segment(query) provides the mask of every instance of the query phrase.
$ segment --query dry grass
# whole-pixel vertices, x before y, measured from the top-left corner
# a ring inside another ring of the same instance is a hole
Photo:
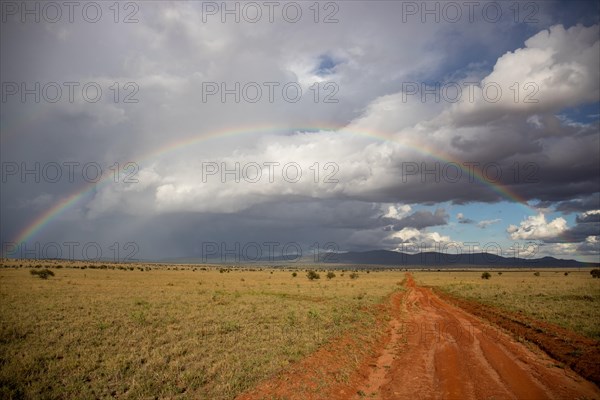
[[[332,278],[309,281],[303,269],[293,278],[290,270],[265,270],[220,272],[218,268],[193,271],[193,267],[128,266],[124,269],[73,269],[90,263],[45,262],[57,275],[44,280],[30,274],[30,268],[0,268],[0,398],[79,399],[106,398],[160,398],[229,399],[280,371],[348,330],[364,333],[373,327],[374,314],[369,306],[380,302],[398,287],[397,283],[404,278],[404,272],[359,272],[357,279],[350,279],[350,272],[336,271],[336,277]],[[593,280],[588,271],[569,273],[542,270],[539,277],[530,272],[504,272],[501,276],[493,272],[490,280],[482,280],[480,272],[413,272],[418,283],[440,287],[450,293],[513,310],[525,312],[537,318],[556,323],[595,338],[600,338],[600,279]],[[58,263],[71,268],[57,269]],[[4,264],[19,266],[21,261]]]
[[[229,399],[263,379],[273,375],[351,327],[368,328],[374,317],[368,306],[379,302],[397,287],[396,283],[404,275],[398,272],[360,273],[359,279],[350,279],[347,273],[330,280],[309,281],[302,270],[295,279],[289,271],[273,270],[221,272],[217,269],[207,270],[153,268],[152,270],[113,270],[109,269],[53,269],[56,275],[44,281],[31,275],[28,268],[0,268],[0,398],[152,398]]]
[[[419,284],[438,287],[450,294],[506,309],[512,311],[522,312],[535,318],[562,326],[600,341],[600,279],[593,279],[588,270],[571,271],[565,276],[563,271],[547,270],[538,270],[539,276],[534,275],[534,271],[505,271],[500,275],[494,271],[490,271],[492,277],[488,280],[481,279],[482,271],[456,272],[417,272],[413,274]]]

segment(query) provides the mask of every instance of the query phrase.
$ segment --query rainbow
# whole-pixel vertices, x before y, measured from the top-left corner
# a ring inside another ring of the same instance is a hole
[[[280,133],[286,131],[303,132],[330,131],[339,134],[346,134],[364,136],[385,141],[398,142],[391,134],[366,130],[361,128],[360,131],[347,130],[342,127],[321,124],[317,126],[294,128],[267,126],[256,126],[252,128],[229,129],[219,130],[198,135],[193,135],[167,144],[137,157],[136,163],[140,165],[148,161],[183,148],[194,145],[208,140],[240,135],[272,133]],[[100,185],[107,184],[114,175],[114,171],[105,173],[97,180],[70,194],[53,205],[35,218],[19,232],[13,242],[18,246],[32,238],[45,227],[67,210],[76,204]],[[521,204],[531,209],[526,200],[506,186],[499,183],[492,182],[484,177],[480,171],[474,170],[469,172],[475,180],[490,188],[502,197]],[[402,146],[447,163],[454,163],[465,172],[465,168],[460,160],[416,142],[409,144],[402,142]],[[119,163],[120,168],[123,172],[128,163]]]

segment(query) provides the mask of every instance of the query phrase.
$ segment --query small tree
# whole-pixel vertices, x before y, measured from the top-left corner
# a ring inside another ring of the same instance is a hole
[[[326,276],[328,278],[326,279],[331,279],[335,277],[336,276],[335,273],[334,273],[330,271],[329,271]]]
[[[600,269],[593,269],[590,271],[590,275],[591,274],[593,278],[600,278]]]
[[[307,272],[307,276],[309,280],[311,280],[320,279],[320,275],[316,272],[314,270],[310,270]]]
[[[487,272],[483,272],[481,276],[482,279],[490,279],[491,275],[490,273],[486,271]]]

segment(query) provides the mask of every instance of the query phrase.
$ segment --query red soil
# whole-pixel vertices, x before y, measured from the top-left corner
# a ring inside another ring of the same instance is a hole
[[[600,343],[590,338],[581,335],[562,327],[535,319],[522,314],[503,310],[476,302],[457,298],[436,290],[434,290],[439,297],[461,308],[474,315],[487,320],[507,331],[514,337],[523,338],[530,342],[534,343],[551,357],[565,364],[585,378],[600,386]]]
[[[379,339],[365,342],[348,335],[322,348],[275,378],[262,383],[239,399],[408,399],[600,399],[600,389],[567,368],[560,367],[558,363],[541,351],[533,351],[507,334],[486,322],[443,300],[429,289],[416,286],[409,274],[406,293],[397,293],[392,296],[388,305],[380,309],[378,324],[389,328]]]

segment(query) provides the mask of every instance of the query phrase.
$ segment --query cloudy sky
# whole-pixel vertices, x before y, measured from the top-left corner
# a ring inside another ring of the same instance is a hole
[[[323,250],[486,251],[507,256],[550,256],[600,262],[600,37],[597,1],[470,3],[381,1],[307,2],[154,2],[94,3],[2,2],[0,61],[2,93],[0,118],[2,175],[0,235],[5,255],[92,258],[100,251],[105,258],[158,259],[176,257],[203,257],[216,244],[226,249],[245,248],[252,258],[258,246],[265,256],[300,249],[304,255]]]

